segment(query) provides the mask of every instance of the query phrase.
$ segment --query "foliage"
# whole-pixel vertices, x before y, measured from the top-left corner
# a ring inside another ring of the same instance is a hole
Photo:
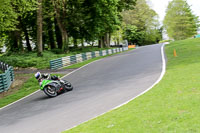
[[[176,40],[180,40],[192,37],[192,36],[196,35],[198,27],[198,17],[195,16],[192,12],[190,7],[186,1],[184,0],[174,0],[170,2],[167,9],[166,14],[164,21],[164,24],[167,31],[169,37]]]
[[[4,73],[2,72],[4,71],[0,70],[0,74]]]
[[[124,38],[128,40],[130,45],[133,41],[133,43],[138,45],[142,45],[142,41],[143,41],[145,36],[145,32],[141,31],[139,31],[137,27],[133,25],[127,25],[125,30],[124,33]]]
[[[12,30],[16,28],[14,27],[17,22],[16,23],[17,14],[11,6],[11,1],[9,0],[0,0],[0,4],[1,2],[0,7],[0,34],[2,38],[2,35],[3,37],[2,32]]]
[[[1,0],[0,11],[0,47],[6,44],[7,51],[16,52],[26,51],[31,52],[40,49],[40,51],[44,50],[60,49],[62,51],[69,52],[69,46],[74,43],[74,45],[71,45],[77,47],[81,42],[83,47],[84,42],[93,42],[100,39],[102,43],[107,42],[101,47],[109,47],[112,33],[118,31],[121,27],[121,17],[120,12],[126,10],[133,8],[136,0],[100,0],[96,1],[90,0],[53,0],[47,1],[43,0],[42,2],[37,0],[12,0],[14,1],[6,0]],[[38,48],[37,44],[41,41],[37,40],[40,37],[37,37],[37,29],[38,27],[35,22],[38,20],[40,20],[37,14],[38,7],[41,7],[43,16],[41,18],[42,18],[42,38],[41,35],[41,30],[39,31],[40,35],[43,45],[41,50],[41,42]]]
[[[122,27],[119,27],[119,29],[113,32],[112,35],[112,41],[114,41],[115,45],[120,45],[120,42],[123,41],[123,31]]]
[[[140,0],[136,2],[136,4],[135,9],[122,12],[123,19],[124,25],[125,23],[124,34],[125,32],[124,37],[126,39],[128,39],[129,43],[134,43],[138,45],[145,45],[155,43],[162,39],[162,26],[161,28],[158,20],[158,16],[156,12],[152,9],[149,6],[146,1],[147,0]],[[132,36],[131,34],[130,30],[131,32],[132,30]]]

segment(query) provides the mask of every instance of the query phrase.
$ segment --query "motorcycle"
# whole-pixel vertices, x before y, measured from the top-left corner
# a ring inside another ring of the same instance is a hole
[[[53,80],[43,79],[40,84],[40,88],[43,92],[44,91],[45,94],[50,97],[55,97],[59,94],[63,92],[65,92],[73,90],[73,87],[70,82],[69,82],[65,80],[57,79],[59,80]]]

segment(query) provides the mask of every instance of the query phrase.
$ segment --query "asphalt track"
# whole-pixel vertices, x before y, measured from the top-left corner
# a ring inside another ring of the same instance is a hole
[[[161,44],[139,47],[138,49],[109,57],[103,59],[90,64],[67,76],[63,79],[69,80],[74,86],[74,90],[70,92],[62,94],[54,98],[48,98],[44,93],[40,91],[18,102],[0,110],[0,133],[57,133],[73,127],[81,123],[104,113],[124,103],[148,89],[151,86],[159,79],[162,71],[162,67]]]

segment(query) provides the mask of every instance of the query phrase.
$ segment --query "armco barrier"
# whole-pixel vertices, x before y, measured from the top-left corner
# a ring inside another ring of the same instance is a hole
[[[121,47],[123,48],[118,48],[106,50],[99,51],[89,52],[79,54],[65,57],[60,58],[53,60],[50,61],[50,68],[55,70],[56,69],[62,68],[62,67],[71,65],[77,63],[93,58],[97,57],[102,56],[113,54],[119,52],[125,51],[128,50],[128,47]]]
[[[0,74],[0,92],[2,92],[7,91],[14,80],[14,74],[13,67],[6,64],[2,62],[0,62],[0,70],[1,70],[5,73]]]

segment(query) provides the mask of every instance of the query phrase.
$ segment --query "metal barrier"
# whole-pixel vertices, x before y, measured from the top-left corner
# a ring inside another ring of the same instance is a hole
[[[13,67],[6,64],[2,62],[0,62],[0,70],[1,70],[5,73],[0,74],[0,92],[2,92],[7,91],[14,80],[14,74]]]
[[[63,57],[58,59],[52,60],[50,62],[50,68],[55,70],[56,69],[63,68],[61,67],[67,66],[78,63],[82,62],[86,60],[90,60],[89,59],[101,56],[104,56],[120,52],[128,50],[128,47],[121,47],[123,48],[118,48],[106,50],[99,51],[89,52],[79,54],[70,56]]]

